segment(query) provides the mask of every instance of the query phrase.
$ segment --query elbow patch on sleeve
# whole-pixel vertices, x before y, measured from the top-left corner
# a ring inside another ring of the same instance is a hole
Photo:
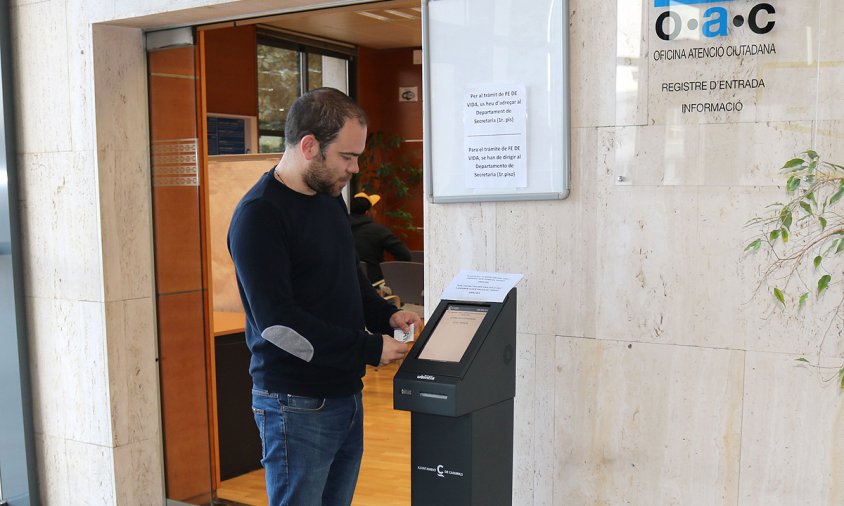
[[[311,361],[313,357],[314,351],[313,345],[299,333],[289,327],[278,325],[274,325],[263,330],[261,335],[265,339],[290,354],[307,362]]]

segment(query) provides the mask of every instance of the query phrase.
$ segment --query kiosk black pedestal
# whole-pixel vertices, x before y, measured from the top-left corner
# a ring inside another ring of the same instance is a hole
[[[516,292],[514,287],[502,303],[444,300],[440,302],[394,378],[394,409],[411,411],[411,494],[413,506],[512,505],[513,415],[515,390]]]

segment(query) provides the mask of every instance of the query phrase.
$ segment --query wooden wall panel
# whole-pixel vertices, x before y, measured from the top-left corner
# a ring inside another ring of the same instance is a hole
[[[255,25],[241,26],[208,30],[204,30],[205,58],[205,72],[207,112],[253,116],[257,116],[257,53]]]
[[[157,293],[164,294],[192,291],[202,290],[202,277],[200,225],[198,220],[199,204],[198,188],[194,186],[161,186],[153,188],[155,243]]]
[[[208,404],[208,379],[209,373],[205,278],[203,272],[203,200],[200,184],[200,130],[197,125],[197,78],[195,46],[148,52],[149,70],[153,203],[159,348],[167,497],[181,501],[207,503],[213,489],[212,451]]]
[[[404,140],[419,140],[423,139],[422,97],[422,65],[413,64],[413,48],[378,50],[360,48],[358,56],[358,101],[369,117],[369,131],[374,132],[379,130],[389,134],[399,134]],[[423,186],[421,181],[411,188],[411,196],[399,202],[389,195],[383,195],[384,200],[372,210],[375,219],[397,232],[397,223],[392,222],[385,213],[388,209],[400,207],[411,213],[414,218],[414,226],[423,227]],[[402,238],[411,250],[424,250],[422,231],[408,233]],[[418,102],[399,102],[399,87],[416,86],[419,94]],[[413,155],[422,167],[423,142],[407,142],[402,150]]]
[[[211,460],[209,448],[210,438],[208,415],[205,357],[205,335],[202,292],[196,291],[186,293],[158,296],[159,339],[162,345],[160,368],[162,380],[162,407],[164,431],[167,497],[183,501],[209,495],[212,487]]]
[[[191,78],[194,76],[195,58],[193,51],[177,49],[158,51],[148,53],[148,62],[150,73],[167,74],[173,76],[179,76],[187,78]]]
[[[382,118],[383,114],[382,108],[387,100],[383,95],[386,88],[381,77],[387,78],[385,74],[389,73],[389,69],[379,67],[379,55],[380,51],[362,47],[358,49],[357,66],[357,95],[356,99],[368,115],[368,130],[372,132],[383,130]]]
[[[197,138],[196,119],[196,107],[193,98],[195,94],[195,82],[193,77],[188,78],[180,76],[157,74],[151,74],[150,79],[150,111],[152,141],[184,139],[193,139]]]

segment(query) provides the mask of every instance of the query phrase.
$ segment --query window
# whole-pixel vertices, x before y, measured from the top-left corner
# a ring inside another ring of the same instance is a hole
[[[283,151],[284,143],[284,126],[289,108],[296,99],[305,91],[324,86],[334,87],[351,94],[349,87],[349,77],[354,55],[354,47],[319,41],[313,41],[299,37],[267,31],[260,31],[258,37],[257,57],[258,85],[258,149],[260,153],[275,153]]]

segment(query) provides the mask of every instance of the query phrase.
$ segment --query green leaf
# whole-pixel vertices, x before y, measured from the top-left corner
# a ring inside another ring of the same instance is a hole
[[[817,292],[819,296],[823,291],[827,289],[829,284],[831,280],[831,276],[829,274],[822,276],[818,281]]]
[[[787,229],[790,229],[791,223],[792,225],[793,216],[791,212],[789,212],[782,220],[783,227]]]
[[[804,160],[801,158],[795,158],[786,162],[782,168],[787,169],[802,165],[804,164]]]
[[[756,251],[760,248],[761,244],[761,239],[756,239],[746,246],[745,250],[743,251],[747,251],[751,250]]]
[[[822,261],[822,256],[819,255],[815,257],[813,262],[815,270],[816,269],[817,269],[820,265]]]
[[[844,250],[844,240],[838,239],[838,244],[836,248],[835,254],[837,254]]]
[[[807,364],[810,363],[805,357],[800,357],[794,360],[796,360],[797,361],[807,363]]]
[[[830,198],[829,203],[830,206],[833,205],[844,196],[844,188],[841,188]]]
[[[773,293],[776,299],[784,306],[785,306],[784,296],[782,291],[778,288],[775,287],[773,290]]]
[[[806,194],[805,198],[814,203],[817,208],[817,202],[815,197],[814,192],[810,192]]]
[[[808,150],[804,152],[808,157],[814,160],[819,158],[819,156],[816,151],[812,150]]]
[[[805,305],[807,301],[809,293],[807,291],[800,296],[799,301],[799,309],[802,309]]]
[[[769,235],[769,241],[772,242],[776,241],[777,237],[778,239],[780,235],[780,229],[775,229],[777,230],[772,230]]]
[[[810,205],[806,202],[805,201],[801,201],[799,205],[808,215],[812,215],[814,214],[812,210]]]
[[[800,185],[801,180],[799,176],[793,175],[787,181],[787,188],[786,186],[787,193],[793,193]]]
[[[844,390],[844,367],[843,367],[838,371],[839,379],[840,379],[839,386],[841,390]]]
[[[821,231],[822,231],[826,228],[827,224],[827,220],[822,216],[819,216],[818,219],[819,222],[821,227]]]
[[[789,239],[789,234],[788,229],[784,228],[782,228],[781,231],[781,237],[784,243],[788,243]]]

